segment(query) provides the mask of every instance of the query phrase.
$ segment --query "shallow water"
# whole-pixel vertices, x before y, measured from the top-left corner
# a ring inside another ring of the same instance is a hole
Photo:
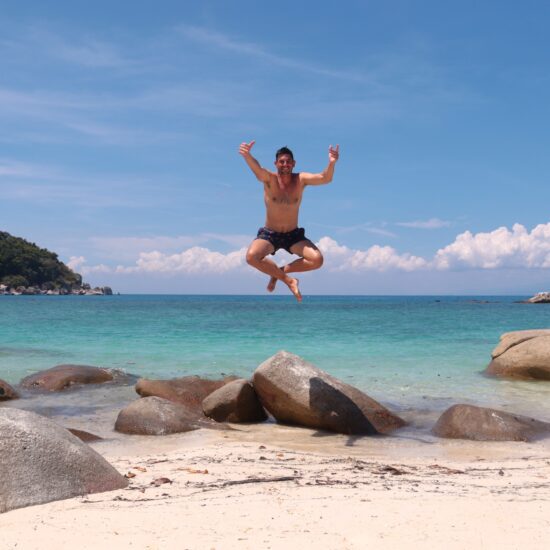
[[[550,327],[550,306],[514,303],[521,297],[326,297],[320,296],[306,297],[300,306],[289,297],[271,296],[144,296],[61,297],[0,296],[0,377],[13,384],[32,372],[63,363],[76,363],[119,368],[139,376],[166,378],[191,374],[218,376],[224,373],[248,377],[263,360],[282,349],[298,354],[333,375],[360,388],[412,422],[418,429],[425,429],[439,413],[453,403],[462,402],[492,406],[550,421],[550,383],[507,381],[485,377],[482,373],[501,334],[506,331]],[[91,415],[116,408],[132,395],[110,387],[103,392],[99,405],[97,392],[76,392],[79,396],[71,406],[47,404],[53,396],[35,396],[32,407],[51,407],[52,414]]]

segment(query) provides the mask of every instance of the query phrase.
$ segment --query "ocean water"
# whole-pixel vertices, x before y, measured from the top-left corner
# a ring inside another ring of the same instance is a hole
[[[522,297],[481,296],[420,296],[416,297],[318,296],[305,297],[301,305],[290,296],[178,296],[128,295],[94,297],[0,296],[0,377],[14,384],[28,374],[62,363],[76,363],[117,368],[142,377],[168,378],[193,374],[217,377],[224,373],[248,377],[260,363],[281,349],[300,355],[329,373],[356,386],[398,413],[432,416],[457,402],[492,406],[550,421],[550,383],[508,381],[485,377],[483,372],[502,333],[507,331],[550,327],[550,306],[515,303]]]

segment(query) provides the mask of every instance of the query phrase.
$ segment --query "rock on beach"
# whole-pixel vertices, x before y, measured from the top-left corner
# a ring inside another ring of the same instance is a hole
[[[227,384],[216,390],[205,398],[202,403],[202,408],[205,415],[218,422],[250,423],[266,421],[267,416],[251,383],[244,379],[238,379]]]
[[[5,380],[0,379],[0,401],[5,401],[15,399],[17,399],[19,396],[15,389],[11,385],[4,381]]]
[[[20,383],[23,388],[30,389],[37,389],[49,391],[60,391],[74,385],[87,384],[97,384],[111,381],[115,378],[110,370],[93,366],[83,365],[63,364],[51,368],[31,375],[24,378]]]
[[[509,378],[524,379],[550,380],[550,329],[539,329],[535,330],[516,331],[505,333],[500,337],[500,342],[492,353],[492,360],[485,372],[490,375]]]
[[[186,406],[189,408],[194,408],[202,413],[201,403],[211,393],[237,378],[233,376],[218,380],[213,380],[202,378],[198,376],[187,376],[184,377],[166,380],[139,379],[135,387],[136,392],[143,397],[157,396]]]
[[[115,423],[115,430],[122,433],[137,435],[165,435],[190,431],[198,429],[197,414],[181,404],[154,396],[139,399],[131,403],[120,412]]]
[[[64,428],[49,419],[31,412],[12,408],[1,408],[0,413],[0,462],[2,466],[2,479],[0,485],[0,513],[14,509],[82,495],[120,489],[127,486],[127,480],[93,449]]]
[[[531,441],[538,438],[550,435],[550,423],[543,422],[538,420],[493,409],[463,404],[458,404],[449,408],[442,414],[433,428],[432,433],[438,437],[482,441]]]
[[[253,385],[264,407],[280,422],[346,434],[371,435],[390,432],[406,424],[402,419],[356,388],[338,380],[296,355],[284,351],[280,351],[257,368],[253,376]]]

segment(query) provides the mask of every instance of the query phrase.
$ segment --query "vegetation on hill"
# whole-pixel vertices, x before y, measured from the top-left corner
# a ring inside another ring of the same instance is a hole
[[[59,260],[57,254],[51,252],[25,240],[0,231],[0,284],[13,288],[35,286],[45,290],[62,289],[70,289],[82,286],[82,277]]]

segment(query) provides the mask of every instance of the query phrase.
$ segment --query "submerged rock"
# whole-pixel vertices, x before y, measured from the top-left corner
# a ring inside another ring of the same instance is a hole
[[[143,397],[156,396],[184,405],[191,409],[193,408],[202,413],[201,403],[208,395],[228,383],[237,379],[234,375],[220,380],[213,380],[202,378],[198,376],[187,376],[179,378],[167,380],[158,380],[142,379],[138,380],[135,389],[138,394]]]
[[[280,422],[299,425],[317,429],[333,431],[338,433],[371,435],[379,433],[388,433],[406,424],[402,419],[356,388],[340,381],[297,356],[284,351],[280,351],[260,365],[253,374],[253,385],[264,407]]]
[[[0,485],[0,512],[91,493],[97,493],[127,487],[127,480],[121,475],[101,456],[89,446],[65,429],[49,419],[28,411],[2,407],[0,411],[0,463],[2,467],[2,479]]]
[[[251,383],[243,379],[238,379],[231,382],[218,389],[206,397],[202,403],[202,407],[204,414],[218,422],[250,423],[255,422],[262,422],[268,418]]]
[[[492,353],[492,360],[486,370],[486,374],[503,377],[522,379],[529,379],[550,380],[550,329],[516,331],[503,334],[500,338],[500,342]]]
[[[63,364],[51,368],[31,375],[24,378],[21,382],[21,386],[27,389],[38,389],[52,391],[59,391],[76,384],[94,384],[101,383],[113,380],[113,374],[107,369],[92,366],[82,365]]]
[[[441,416],[432,430],[433,434],[439,437],[474,440],[479,441],[530,441],[550,434],[550,423],[543,422],[535,419],[509,413],[493,409],[461,404],[457,404],[446,410]]]
[[[130,404],[119,413],[115,425],[115,430],[122,433],[138,435],[164,435],[185,432],[200,428],[197,414],[183,405],[155,396],[150,396],[139,399]]]
[[[15,389],[11,385],[4,381],[5,380],[0,379],[0,401],[10,400],[19,398],[19,396]]]

